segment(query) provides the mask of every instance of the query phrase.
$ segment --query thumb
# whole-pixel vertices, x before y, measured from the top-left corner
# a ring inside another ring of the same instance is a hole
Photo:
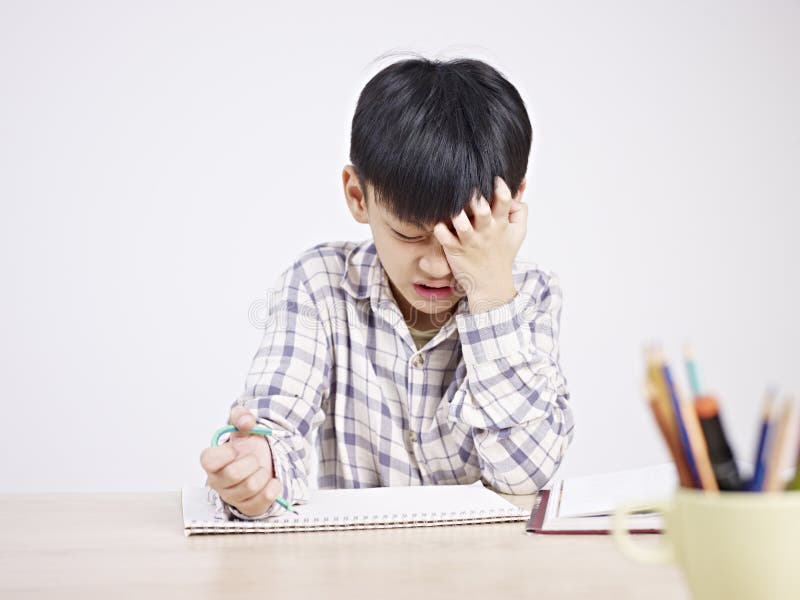
[[[229,422],[242,432],[248,431],[256,425],[256,421],[255,419],[248,409],[242,406],[236,406],[231,410]],[[238,434],[235,431],[233,435]]]

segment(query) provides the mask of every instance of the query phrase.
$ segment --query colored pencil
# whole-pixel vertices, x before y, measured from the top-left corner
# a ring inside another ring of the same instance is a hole
[[[694,405],[706,442],[709,456],[717,483],[721,491],[740,491],[744,486],[733,453],[727,439],[722,423],[718,402],[713,396],[707,395],[697,396]]]
[[[672,436],[678,435],[675,417],[666,383],[663,376],[663,354],[656,344],[646,349],[647,377],[649,382],[652,387],[652,392],[647,394],[648,398],[654,398],[661,406],[661,412],[665,417]]]
[[[246,433],[261,435],[265,437],[284,437],[287,432],[272,429],[261,425],[256,425]],[[230,425],[226,425],[217,430],[212,437],[210,446],[215,447],[219,445],[219,439],[225,434],[240,431],[236,426]],[[275,498],[275,502],[285,509],[295,514],[299,514],[287,500],[280,496]]]
[[[690,441],[680,401],[674,386],[668,364],[662,363],[662,371],[671,402],[675,417],[678,432],[679,432],[681,443],[692,477],[694,483],[694,487],[702,487],[701,481],[697,469],[692,445]]]
[[[656,422],[669,451],[675,465],[681,487],[694,488],[694,482],[680,444],[680,440],[674,427],[670,429],[669,418],[665,413],[664,407],[657,397],[657,392],[654,386],[648,381],[645,394],[648,398],[648,402]]]
[[[688,378],[693,397],[695,399],[701,395],[701,391],[698,377],[696,364],[694,358],[694,353],[692,347],[687,344],[684,348],[684,355]]]
[[[769,445],[769,451],[766,463],[763,490],[769,492],[776,492],[782,489],[781,473],[786,463],[785,459],[787,447],[790,437],[790,431],[794,422],[794,403],[791,398],[786,398],[783,408],[775,423],[774,436]]]
[[[680,400],[679,397],[679,402],[681,409],[681,414],[684,421],[694,460],[701,488],[707,491],[714,492],[718,492],[719,488],[710,459],[706,440],[701,427],[698,416],[693,403]]]
[[[668,433],[667,437],[675,442],[680,451],[679,456],[683,455],[680,438],[674,412],[662,371],[663,355],[657,345],[652,345],[646,349],[645,354],[647,366],[647,379],[645,391],[645,397],[650,401],[656,402],[659,406],[659,412]],[[683,463],[688,467],[684,459]]]
[[[794,477],[787,486],[786,490],[800,490],[800,428],[797,427],[795,428],[797,439],[795,455],[795,473]]]
[[[765,462],[769,435],[773,419],[775,390],[771,388],[767,390],[763,403],[759,438],[754,463],[754,471],[753,476],[748,487],[750,491],[762,491],[766,468]]]

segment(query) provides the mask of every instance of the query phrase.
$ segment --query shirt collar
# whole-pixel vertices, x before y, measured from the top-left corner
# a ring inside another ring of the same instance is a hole
[[[369,299],[373,311],[382,314],[387,318],[403,318],[392,294],[387,275],[381,263],[373,240],[366,240],[357,244],[349,253],[345,262],[345,269],[342,286],[350,295],[357,299]]]
[[[366,240],[354,246],[347,255],[346,259],[341,287],[355,299],[364,299],[370,297],[371,288],[376,277],[382,269],[373,240]]]

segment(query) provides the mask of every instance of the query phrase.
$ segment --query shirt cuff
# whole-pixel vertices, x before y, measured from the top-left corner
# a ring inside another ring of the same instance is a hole
[[[462,313],[455,316],[462,347],[463,357],[466,365],[475,365],[504,358],[508,358],[519,352],[529,350],[531,345],[531,333],[524,317],[527,298],[519,292],[514,297],[504,304],[479,313]]]

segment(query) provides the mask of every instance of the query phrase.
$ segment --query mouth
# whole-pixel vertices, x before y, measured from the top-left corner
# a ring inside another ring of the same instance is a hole
[[[445,299],[451,296],[455,292],[451,286],[429,286],[424,284],[416,283],[414,285],[415,291],[421,296],[427,299]]]

